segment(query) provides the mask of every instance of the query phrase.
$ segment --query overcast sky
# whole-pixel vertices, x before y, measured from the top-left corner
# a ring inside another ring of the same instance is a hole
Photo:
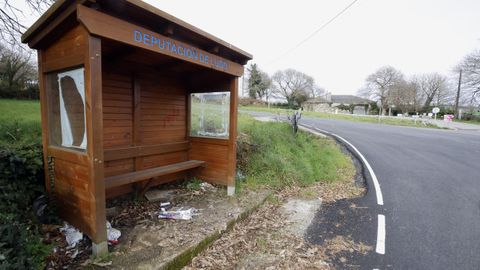
[[[250,0],[236,1],[214,0],[183,0],[146,0],[151,4],[253,54],[255,63],[270,75],[280,69],[293,68],[313,76],[319,85],[336,94],[354,94],[363,84],[366,77],[383,65],[391,65],[401,70],[407,75],[418,73],[439,72],[448,75],[452,67],[466,54],[477,48],[480,49],[480,0],[360,0],[339,18],[304,44],[286,56],[282,56],[287,51],[304,39],[349,4],[353,0],[318,0],[272,1]]]
[[[354,0],[279,0],[275,1],[249,0],[236,1],[214,0],[146,0],[151,4],[228,42],[252,54],[259,67],[271,75],[279,69],[293,68],[313,76],[317,84],[336,94],[355,94],[357,90],[363,86],[365,78],[383,65],[391,65],[404,72],[407,76],[417,73],[439,72],[449,76],[452,68],[468,53],[475,49],[480,49],[480,0],[360,0],[340,17],[301,46],[286,56],[285,53],[308,36]],[[33,23],[34,15],[25,19],[27,25]]]

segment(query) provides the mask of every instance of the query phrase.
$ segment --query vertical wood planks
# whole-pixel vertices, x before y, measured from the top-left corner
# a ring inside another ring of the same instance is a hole
[[[104,180],[103,147],[103,122],[102,87],[102,78],[101,41],[98,37],[88,36],[88,51],[85,57],[85,67],[86,105],[87,133],[87,149],[91,174],[89,184],[90,184],[91,204],[93,219],[93,232],[91,236],[94,243],[101,243],[107,241],[106,233],[105,186]]]

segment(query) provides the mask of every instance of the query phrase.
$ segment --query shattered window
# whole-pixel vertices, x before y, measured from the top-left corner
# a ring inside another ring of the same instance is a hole
[[[191,94],[191,122],[190,132],[191,136],[213,137],[218,138],[228,138],[229,134],[230,99],[230,92],[213,92],[211,93],[199,93]]]
[[[87,140],[86,137],[85,92],[84,73],[84,67],[72,70],[48,74],[46,79],[46,88],[48,103],[47,107],[48,111],[49,137],[51,145],[73,148],[82,150],[86,149]]]

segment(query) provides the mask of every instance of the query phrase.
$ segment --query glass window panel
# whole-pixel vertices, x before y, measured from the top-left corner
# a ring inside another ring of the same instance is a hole
[[[199,93],[191,94],[191,122],[190,132],[191,136],[211,137],[220,138],[228,138],[229,136],[230,97],[230,92],[213,92],[211,93]]]

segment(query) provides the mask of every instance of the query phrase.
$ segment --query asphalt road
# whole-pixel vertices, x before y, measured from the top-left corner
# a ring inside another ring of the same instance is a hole
[[[374,249],[367,259],[357,262],[361,269],[480,269],[480,131],[456,131],[392,126],[388,125],[303,117],[300,123],[307,124],[340,135],[354,145],[367,159],[376,175],[380,184],[384,202],[383,206],[377,205],[372,182],[368,183],[369,189],[363,204],[368,204],[369,210],[365,215],[374,216],[381,214],[385,215],[386,230],[385,255],[376,254]],[[359,238],[371,237],[376,234],[377,222],[375,217],[371,220],[371,229],[363,229],[369,231]]]

